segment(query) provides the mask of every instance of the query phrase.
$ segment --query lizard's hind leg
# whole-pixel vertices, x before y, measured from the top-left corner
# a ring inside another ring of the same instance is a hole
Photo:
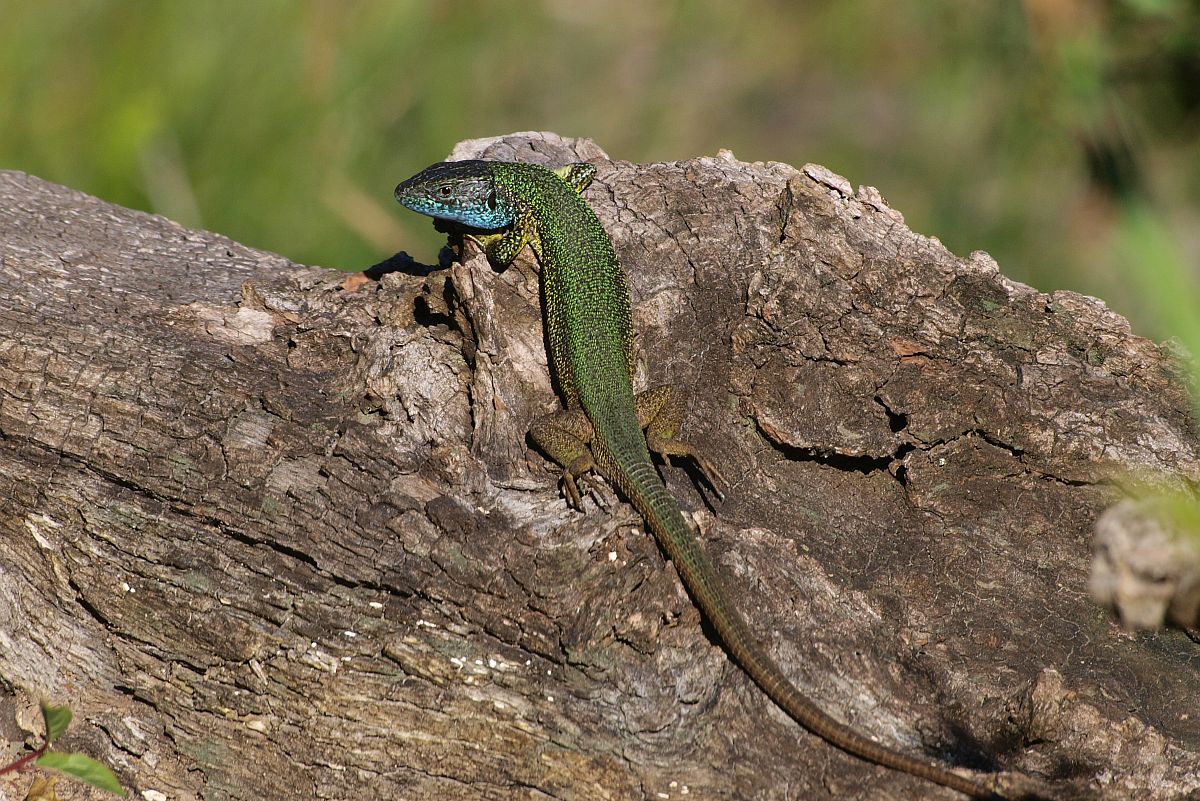
[[[662,385],[637,394],[635,404],[639,426],[645,430],[648,449],[668,459],[673,456],[689,457],[700,471],[705,481],[719,498],[724,500],[724,489],[728,484],[725,478],[711,461],[693,446],[678,439],[685,412],[685,403],[670,385]]]
[[[529,435],[536,447],[563,468],[561,489],[570,507],[582,511],[582,497],[578,485],[579,481],[585,481],[596,466],[589,444],[593,437],[593,428],[585,413],[580,409],[568,409],[546,415],[534,421],[529,430]]]

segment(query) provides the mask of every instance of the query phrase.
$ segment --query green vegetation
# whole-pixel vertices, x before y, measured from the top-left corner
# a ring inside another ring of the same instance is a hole
[[[25,768],[31,765],[60,772],[81,781],[125,798],[127,793],[110,770],[103,764],[81,753],[67,753],[49,750],[50,745],[65,732],[72,718],[72,714],[68,708],[51,706],[43,703],[41,709],[46,735],[41,746],[30,753],[0,768],[0,775]],[[39,794],[41,798],[56,798],[51,783],[47,791]],[[35,795],[31,789],[30,796]]]
[[[1200,228],[1200,9],[1186,0],[923,4],[864,0],[848,3],[721,2],[501,3],[478,0],[450,3],[380,0],[348,3],[215,0],[203,3],[0,0],[0,166],[25,170],[126,205],[150,210],[307,262],[349,268],[368,266],[402,247],[428,259],[439,238],[394,207],[389,194],[395,181],[440,158],[460,139],[534,128],[592,137],[616,159],[675,160],[731,148],[741,158],[823,163],[858,183],[876,184],[918,231],[938,236],[958,253],[987,248],[1008,274],[1044,289],[1067,287],[1121,301],[1116,307],[1142,321],[1157,317],[1128,299],[1130,263],[1110,246],[1120,216],[1113,198],[1131,189],[1153,199],[1165,232]]]

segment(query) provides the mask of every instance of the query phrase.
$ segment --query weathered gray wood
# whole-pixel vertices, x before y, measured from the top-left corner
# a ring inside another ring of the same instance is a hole
[[[803,732],[769,704],[715,645],[636,515],[622,504],[577,515],[558,498],[554,474],[523,439],[528,421],[556,405],[545,367],[533,256],[499,273],[478,256],[438,273],[406,261],[377,281],[311,268],[12,172],[0,174],[0,737],[33,737],[37,697],[68,703],[80,716],[63,746],[89,751],[147,799],[817,799],[952,798],[956,795],[853,760]],[[663,468],[753,624],[793,679],[835,714],[896,746],[974,766],[1034,772],[1065,781],[1063,798],[1181,798],[1200,783],[1200,655],[1182,633],[1127,636],[1086,595],[1092,522],[1114,493],[1104,485],[1115,470],[1196,471],[1200,450],[1183,383],[1167,352],[1138,337],[1099,301],[1062,291],[1047,295],[1004,278],[986,253],[961,259],[909,229],[879,195],[813,165],[747,164],[725,155],[670,164],[603,163],[588,196],[631,272],[646,377],[693,393],[688,435],[715,455],[734,486],[712,513],[682,468]],[[455,154],[561,162],[602,155],[593,143],[529,134],[463,144]],[[0,797],[20,798],[28,778],[4,778]]]

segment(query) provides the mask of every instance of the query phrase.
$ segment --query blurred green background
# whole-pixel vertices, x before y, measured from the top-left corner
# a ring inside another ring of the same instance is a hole
[[[1192,0],[1060,0],[921,2],[846,0],[842,2],[563,0],[524,3],[475,1],[203,2],[0,1],[0,167],[24,170],[125,205],[150,210],[304,262],[355,270],[403,249],[430,262],[440,241],[424,219],[403,211],[391,199],[393,184],[446,154],[461,139],[539,128],[593,139],[614,158],[641,161],[684,159],[729,148],[741,159],[822,163],[856,183],[876,185],[916,231],[937,236],[958,254],[988,249],[1006,274],[1045,290],[1069,288],[1103,297],[1148,336],[1174,333],[1200,353],[1194,267],[1200,248],[1200,4]]]

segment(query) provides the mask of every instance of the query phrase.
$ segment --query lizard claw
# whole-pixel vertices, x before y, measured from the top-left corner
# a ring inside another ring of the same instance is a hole
[[[611,509],[603,484],[597,477],[590,473],[584,473],[577,476],[568,471],[564,471],[562,475],[561,484],[562,493],[569,506],[578,511],[583,511],[583,498],[585,494],[593,500],[599,508],[607,512]],[[580,484],[584,488],[581,493]]]
[[[705,482],[720,501],[725,501],[725,490],[730,486],[728,481],[724,476],[707,457],[694,451],[691,455]]]
[[[564,471],[561,480],[561,490],[563,495],[569,506],[577,511],[583,512],[582,496],[575,478],[569,471]]]

